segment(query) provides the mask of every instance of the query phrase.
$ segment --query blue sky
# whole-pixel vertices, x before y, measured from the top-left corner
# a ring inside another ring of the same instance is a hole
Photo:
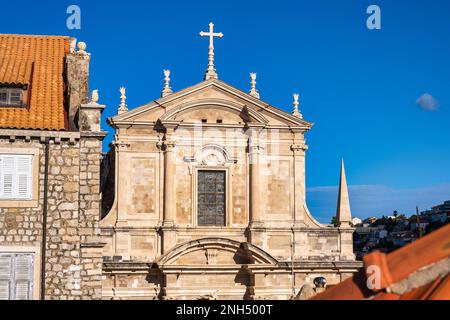
[[[10,12],[0,20],[0,33],[60,34],[73,36],[88,43],[88,51],[92,53],[90,87],[100,89],[101,102],[107,105],[104,118],[113,115],[119,102],[118,87],[127,86],[128,106],[135,107],[158,98],[162,87],[162,68],[172,69],[172,89],[179,90],[202,80],[207,61],[207,40],[197,36],[200,30],[206,31],[210,20],[226,35],[216,44],[216,65],[221,79],[243,90],[249,90],[249,72],[258,71],[258,87],[262,99],[287,111],[291,111],[293,92],[301,93],[301,111],[306,119],[317,124],[307,136],[310,147],[307,160],[308,203],[313,214],[326,223],[335,212],[340,159],[345,158],[354,215],[362,217],[392,213],[394,209],[412,214],[418,204],[421,210],[450,198],[450,125],[450,18],[450,2],[445,0],[387,1],[344,0],[286,1],[125,1],[75,1],[24,1],[18,11],[15,2],[2,3],[2,12]],[[79,5],[82,13],[81,30],[68,30],[66,26],[66,8],[73,3]],[[366,8],[373,3],[381,7],[382,30],[369,30],[366,26]]]

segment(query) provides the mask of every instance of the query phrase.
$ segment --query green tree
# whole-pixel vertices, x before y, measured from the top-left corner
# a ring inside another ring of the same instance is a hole
[[[335,226],[336,228],[338,226],[338,222],[336,216],[333,216],[331,220],[331,224]]]

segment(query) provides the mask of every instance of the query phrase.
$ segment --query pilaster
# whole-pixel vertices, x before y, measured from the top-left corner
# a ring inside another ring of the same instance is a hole
[[[340,260],[343,261],[354,261],[356,258],[353,249],[353,234],[355,230],[354,228],[346,227],[342,228],[339,228],[340,250]]]
[[[163,254],[171,249],[176,243],[175,217],[176,203],[176,159],[174,135],[175,128],[172,126],[167,126],[165,138],[162,146],[164,153],[164,214],[162,226],[162,246]]]
[[[249,144],[248,148],[249,156],[250,178],[250,204],[251,212],[249,226],[249,242],[262,248],[264,247],[265,239],[265,231],[264,218],[267,206],[267,183],[263,176],[263,163],[262,159],[263,147],[259,136],[261,131],[261,128],[251,128],[249,131]]]
[[[294,177],[294,227],[306,227],[305,219],[306,191],[305,164],[306,152],[308,149],[308,147],[303,139],[294,144],[290,146],[293,153]]]

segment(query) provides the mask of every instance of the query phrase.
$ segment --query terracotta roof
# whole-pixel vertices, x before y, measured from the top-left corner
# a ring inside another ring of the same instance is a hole
[[[360,300],[364,299],[385,300],[450,300],[450,225],[448,225],[413,243],[387,255],[380,252],[371,253],[364,258],[364,268],[353,277],[313,298],[313,300]],[[373,275],[374,265],[380,270],[379,285],[376,289],[369,289],[367,283],[374,279]]]
[[[64,106],[64,59],[69,50],[70,37],[60,36],[43,36],[21,35],[0,34],[0,85],[29,85],[28,107],[23,108],[11,107],[0,107],[0,128],[52,130],[67,130],[67,118]]]
[[[21,85],[25,84],[29,85],[31,81],[32,70],[33,62],[25,60],[18,60],[14,58],[5,58],[0,60],[0,84]]]

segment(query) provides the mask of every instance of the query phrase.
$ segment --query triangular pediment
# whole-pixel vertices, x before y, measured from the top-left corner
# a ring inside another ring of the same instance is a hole
[[[215,79],[210,79],[185,89],[136,108],[114,117],[110,119],[110,123],[120,125],[121,123],[126,124],[134,124],[155,123],[159,121],[167,121],[184,122],[189,123],[198,120],[199,116],[212,117],[219,115],[224,118],[232,124],[237,124],[252,123],[266,126],[297,127],[307,130],[311,128],[312,124],[304,120],[289,114],[269,104],[223,82]]]

